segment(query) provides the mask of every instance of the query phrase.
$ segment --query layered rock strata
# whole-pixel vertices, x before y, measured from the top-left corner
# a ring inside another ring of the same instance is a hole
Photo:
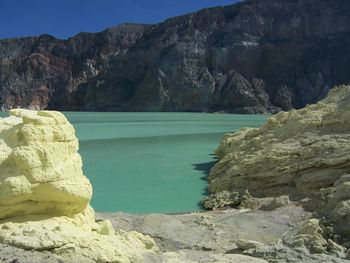
[[[153,253],[156,249],[154,241],[149,237],[136,232],[115,231],[108,220],[95,223],[94,210],[88,205],[92,195],[92,186],[83,174],[81,157],[78,153],[78,143],[73,127],[61,113],[46,111],[32,111],[17,109],[10,111],[10,117],[0,119],[0,242],[29,250],[49,251],[67,260],[72,260],[77,262],[89,259],[95,262],[136,262],[146,253]]]
[[[282,194],[289,194],[297,199],[323,188],[330,187],[344,174],[348,173],[350,169],[350,132],[350,86],[340,86],[331,90],[325,99],[316,104],[309,105],[302,109],[279,113],[271,117],[261,128],[243,129],[235,133],[226,135],[216,151],[219,161],[212,169],[208,178],[210,192],[219,192],[225,190],[241,192],[247,189],[255,196],[276,196]]]
[[[0,108],[9,109],[17,106],[36,109],[119,111],[223,111],[239,113],[262,113],[299,108],[322,99],[332,86],[349,82],[350,53],[348,47],[350,39],[350,2],[345,0],[245,0],[233,5],[206,9],[182,16],[171,18],[156,25],[143,25],[125,24],[95,34],[81,33],[66,40],[61,40],[48,35],[4,40],[0,40]]]

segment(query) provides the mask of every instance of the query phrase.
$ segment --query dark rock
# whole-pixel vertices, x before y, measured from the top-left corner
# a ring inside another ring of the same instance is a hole
[[[333,85],[349,83],[350,53],[348,47],[350,43],[350,2],[346,0],[297,0],[293,1],[277,0],[248,0],[234,5],[207,9],[194,13],[169,19],[162,23],[154,25],[138,25],[128,24],[109,29],[97,34],[81,33],[67,40],[60,40],[48,35],[0,41],[0,104],[3,110],[18,106],[29,108],[45,108],[61,110],[142,111],[221,111],[237,113],[264,113],[303,107],[324,97]]]

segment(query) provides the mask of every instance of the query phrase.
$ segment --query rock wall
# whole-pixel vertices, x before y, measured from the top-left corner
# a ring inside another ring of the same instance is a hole
[[[282,194],[288,194],[294,197],[300,198],[322,188],[331,187],[343,175],[350,171],[350,132],[350,86],[340,86],[331,90],[325,99],[314,105],[309,105],[302,109],[279,113],[271,117],[261,128],[251,129],[243,129],[235,133],[226,135],[216,151],[219,161],[212,169],[208,178],[210,192],[219,192],[225,190],[241,192],[247,189],[255,196],[274,196]]]
[[[346,0],[298,0],[294,1],[276,0],[246,0],[234,5],[207,9],[187,15],[171,18],[156,25],[123,25],[95,34],[82,33],[67,40],[60,40],[47,35],[35,37],[4,40],[0,41],[0,105],[4,110],[18,106],[35,109],[122,111],[223,111],[241,113],[264,113],[303,107],[307,104],[316,102],[323,98],[332,86],[349,83],[350,54],[348,48],[350,37],[350,2]]]
[[[58,112],[42,111],[33,111],[17,109],[10,111],[10,117],[0,119],[0,242],[29,250],[49,251],[65,259],[74,262],[136,262],[141,260],[143,254],[152,254],[157,250],[154,241],[149,237],[136,232],[115,231],[109,221],[95,222],[94,211],[89,205],[92,194],[92,188],[89,181],[82,173],[82,162],[78,150],[78,144],[74,129],[62,114]]]

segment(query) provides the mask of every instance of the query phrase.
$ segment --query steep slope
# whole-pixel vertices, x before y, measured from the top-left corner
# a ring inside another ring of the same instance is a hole
[[[17,106],[41,108],[80,110],[123,111],[222,111],[245,113],[263,113],[302,107],[309,103],[314,103],[324,97],[333,85],[349,83],[350,77],[347,70],[350,66],[350,55],[348,48],[350,41],[350,2],[345,0],[248,0],[235,5],[206,9],[190,14],[169,19],[159,24],[146,26],[138,25],[125,25],[96,34],[81,34],[66,41],[58,40],[48,36],[0,41],[0,88],[1,102],[4,109]]]
[[[96,34],[86,33],[81,33],[74,37],[67,40],[60,40],[48,35],[24,38],[4,40],[0,41],[0,103],[3,109],[9,109],[18,106],[36,109],[50,108],[61,109],[79,109],[74,106],[80,105],[85,87],[92,79],[108,69],[110,57],[123,53],[141,36],[144,29],[144,25],[125,24]]]

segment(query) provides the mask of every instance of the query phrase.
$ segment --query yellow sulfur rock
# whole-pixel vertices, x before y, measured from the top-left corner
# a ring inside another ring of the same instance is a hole
[[[331,90],[325,99],[314,105],[309,105],[302,109],[279,113],[269,118],[265,125],[257,129],[243,129],[235,133],[226,135],[216,151],[219,161],[212,169],[208,178],[210,192],[219,192],[224,190],[241,191],[248,189],[256,196],[266,196],[288,194],[297,196],[316,191],[323,187],[330,186],[345,173],[350,172],[350,86],[340,86]]]
[[[141,259],[144,253],[153,253],[157,250],[154,241],[149,237],[136,232],[115,232],[109,221],[95,222],[94,211],[89,205],[92,194],[91,184],[83,174],[81,157],[78,153],[78,143],[73,127],[61,113],[50,111],[34,111],[18,109],[10,111],[10,117],[0,119],[0,242],[26,249],[47,250],[72,261],[89,259],[95,262],[135,262]]]

